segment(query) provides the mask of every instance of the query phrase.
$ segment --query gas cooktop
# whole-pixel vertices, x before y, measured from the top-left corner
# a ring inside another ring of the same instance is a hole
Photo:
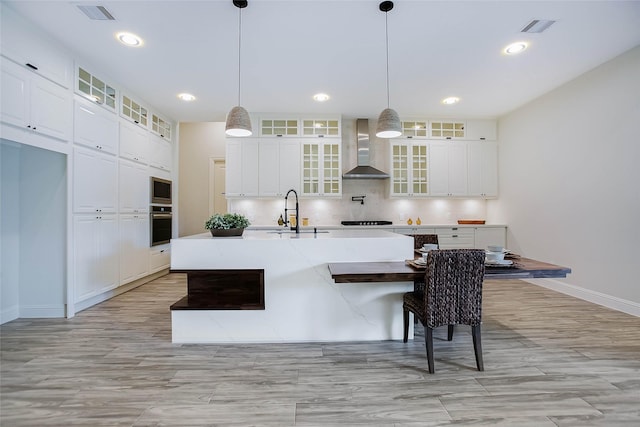
[[[363,221],[341,221],[341,224],[347,226],[365,226],[372,225],[370,226],[388,225],[392,225],[392,221],[378,220],[365,220]]]

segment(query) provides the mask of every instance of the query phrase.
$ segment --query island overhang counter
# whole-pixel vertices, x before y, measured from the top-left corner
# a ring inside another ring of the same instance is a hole
[[[197,301],[189,295],[172,307],[172,343],[182,343],[276,342],[363,341],[402,339],[403,328],[402,309],[402,294],[413,289],[413,282],[349,283],[335,283],[328,268],[328,263],[341,262],[401,261],[414,257],[413,237],[382,230],[337,230],[302,233],[245,230],[241,237],[214,238],[206,233],[171,240],[171,271],[203,276],[226,277],[221,286],[219,279],[214,285],[234,290],[234,272],[260,272],[264,295],[264,309],[209,309],[198,305]],[[200,280],[198,287],[206,286],[206,280]]]

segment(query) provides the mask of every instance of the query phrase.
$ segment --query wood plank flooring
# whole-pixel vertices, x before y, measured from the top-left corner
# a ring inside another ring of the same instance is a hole
[[[446,341],[446,328],[439,328],[434,337],[436,374],[428,375],[423,336],[404,344],[400,341],[357,343],[261,344],[241,345],[172,345],[169,306],[187,293],[184,275],[171,274],[84,311],[72,319],[28,319],[12,321],[0,327],[0,425],[4,427],[37,426],[341,426],[442,426],[465,425],[496,426],[640,426],[640,318],[620,313],[520,281],[485,281],[483,322],[484,372],[476,371],[470,331],[459,327],[452,342]]]

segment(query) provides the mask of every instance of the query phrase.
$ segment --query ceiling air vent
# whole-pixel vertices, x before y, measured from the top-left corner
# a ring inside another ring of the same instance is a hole
[[[109,12],[105,7],[101,6],[81,5],[76,6],[88,17],[93,20],[116,20]]]
[[[550,27],[550,26],[557,21],[551,20],[539,20],[533,20],[522,29],[521,32],[526,33],[541,33]]]

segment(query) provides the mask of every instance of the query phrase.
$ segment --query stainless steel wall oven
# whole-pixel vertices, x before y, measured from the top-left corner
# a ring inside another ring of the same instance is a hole
[[[169,206],[151,206],[150,219],[150,226],[151,246],[154,246],[169,243],[172,235],[172,208]]]

